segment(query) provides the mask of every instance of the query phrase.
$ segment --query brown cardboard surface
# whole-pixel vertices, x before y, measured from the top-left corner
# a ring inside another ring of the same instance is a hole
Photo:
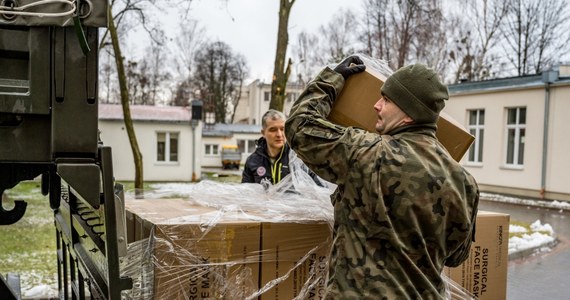
[[[323,299],[325,295],[328,258],[332,241],[332,232],[328,223],[308,223],[300,221],[302,223],[272,223],[266,222],[262,224],[261,265],[261,288],[273,281],[286,277],[282,282],[263,293],[260,299],[282,299],[286,300],[293,299],[302,293],[303,288],[307,288],[304,284],[310,279],[317,283],[306,292],[306,299]]]
[[[228,299],[240,299],[258,290],[259,272],[260,222],[246,220],[232,214],[222,215],[215,209],[191,205],[188,201],[177,199],[158,199],[156,200],[126,200],[126,207],[135,217],[135,234],[140,238],[148,237],[153,229],[154,299],[216,299],[224,296]]]
[[[509,222],[510,216],[506,214],[483,211],[479,211],[477,217],[475,242],[473,242],[468,259],[461,265],[455,268],[444,268],[444,273],[453,280],[473,294],[481,300],[497,300],[506,299],[506,289],[507,281]]]
[[[136,241],[135,236],[135,216],[131,211],[127,210],[125,212],[125,225],[127,236],[127,243],[131,243],[135,241]]]
[[[343,89],[335,101],[328,117],[329,120],[339,125],[356,127],[364,129],[370,132],[375,132],[375,126],[377,117],[373,107],[380,97],[380,90],[387,77],[369,67],[363,72],[350,76],[346,81]],[[437,124],[438,128],[436,134],[437,138],[455,160],[459,162],[475,138],[464,129],[464,127],[447,114],[441,113]]]

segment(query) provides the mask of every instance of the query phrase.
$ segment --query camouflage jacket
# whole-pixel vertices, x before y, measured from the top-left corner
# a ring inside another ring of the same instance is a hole
[[[444,298],[445,286],[440,274],[444,266],[457,266],[467,258],[472,240],[479,195],[477,184],[472,176],[451,157],[435,137],[435,127],[414,125],[399,128],[388,135],[381,135],[356,128],[336,125],[326,120],[336,96],[340,93],[344,83],[343,77],[327,67],[307,87],[293,106],[286,124],[286,137],[291,147],[306,164],[319,176],[339,186],[330,198],[334,207],[334,241],[330,260],[327,299],[433,299]]]

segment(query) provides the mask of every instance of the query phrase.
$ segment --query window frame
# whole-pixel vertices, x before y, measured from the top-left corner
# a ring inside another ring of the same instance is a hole
[[[526,125],[527,115],[526,106],[518,106],[516,107],[507,107],[505,110],[505,131],[504,146],[503,167],[509,169],[524,169],[524,153],[526,141]],[[514,129],[514,133],[512,149],[512,163],[508,163],[510,152],[509,132]],[[509,115],[512,110],[515,110],[515,119],[513,124],[509,124]],[[524,109],[524,118],[525,122],[521,124],[521,110]],[[521,159],[518,155],[522,153],[522,162],[518,163]],[[523,134],[521,138],[521,130]],[[522,144],[522,151],[520,148]]]
[[[155,158],[155,163],[160,164],[180,164],[180,159],[179,155],[180,151],[179,147],[180,143],[180,131],[155,131],[156,144],[155,153],[156,153]],[[164,134],[164,151],[163,155],[165,160],[159,160],[159,134]],[[171,136],[176,134],[176,151],[175,155],[177,160],[170,160],[173,153],[171,150]]]
[[[220,148],[219,144],[215,144],[207,143],[209,144],[204,144],[204,155],[206,156],[213,157],[220,156]],[[212,151],[214,150],[214,146],[216,151]]]
[[[466,160],[469,165],[474,166],[481,166],[483,163],[484,131],[485,127],[484,121],[485,117],[485,109],[467,109],[467,129],[475,138],[473,143],[468,150]],[[471,113],[475,111],[475,123],[471,125]],[[473,154],[473,157],[470,156]],[[480,116],[483,115],[483,117]]]
[[[255,141],[256,143],[257,139],[236,139],[236,143],[242,154],[247,154],[247,155],[251,154],[255,151],[256,147]],[[241,144],[242,142],[243,144],[243,145]]]

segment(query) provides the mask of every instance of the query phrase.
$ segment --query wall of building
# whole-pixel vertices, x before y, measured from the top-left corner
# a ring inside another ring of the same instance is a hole
[[[234,123],[261,124],[261,118],[265,112],[269,109],[270,100],[266,100],[265,94],[271,92],[271,83],[264,83],[258,80],[255,80],[245,88],[239,101],[236,110],[236,114],[234,119]],[[296,99],[302,91],[303,87],[297,84],[291,83],[293,84],[288,85],[287,90],[288,95],[284,102],[284,107],[283,111],[287,117],[291,107]]]
[[[250,147],[254,141],[261,137],[261,133],[235,133],[230,137],[218,137],[202,136],[202,167],[208,167],[221,168],[221,147],[224,145],[238,145],[238,140],[252,141],[251,142],[246,152],[242,152],[241,166],[243,166],[248,156],[255,150]],[[205,151],[206,145],[218,145],[219,150],[217,155],[207,155]]]
[[[483,160],[481,164],[468,162],[467,155],[462,159],[462,163],[466,168],[477,180],[483,191],[505,193],[538,198],[542,197],[541,190],[543,144],[545,91],[544,87],[536,87],[530,88],[520,87],[487,92],[452,94],[446,106],[445,111],[466,127],[468,126],[468,110],[485,109]],[[567,137],[569,126],[564,123],[564,119],[570,112],[570,102],[565,100],[570,97],[570,87],[552,87],[549,127],[549,135],[546,186],[546,197],[564,200],[570,200],[570,186],[567,179],[570,166],[566,155],[570,150],[570,143]],[[506,166],[507,114],[507,108],[526,107],[526,134],[524,144],[524,162],[522,167]]]
[[[570,152],[570,86],[551,86],[548,138],[548,145],[547,150],[548,156],[546,174],[546,191],[554,193],[570,193],[570,160],[569,156]]]
[[[173,123],[141,122],[135,121],[134,126],[137,137],[138,144],[143,156],[143,175],[144,181],[191,181],[193,172],[194,172],[197,178],[201,177],[201,168],[202,152],[201,147],[202,143],[201,132],[201,123],[194,131],[198,133],[195,140],[197,147],[195,161],[196,167],[193,171],[193,132],[191,127],[186,123]],[[119,181],[134,181],[135,171],[133,157],[126,130],[125,130],[123,121],[111,120],[99,120],[99,128],[101,131],[101,138],[104,144],[112,147],[114,171],[115,179]],[[161,162],[157,161],[157,132],[178,132],[178,162]]]
[[[200,152],[202,156],[202,167],[222,168],[221,157],[221,150],[223,145],[236,145],[235,139],[231,137],[208,137],[206,136],[202,138],[202,143]],[[218,145],[218,154],[206,154],[206,145]]]

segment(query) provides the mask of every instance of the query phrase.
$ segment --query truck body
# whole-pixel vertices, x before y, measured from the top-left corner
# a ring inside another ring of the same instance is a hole
[[[120,275],[119,258],[127,252],[123,188],[114,182],[111,148],[104,146],[98,137],[98,60],[99,28],[107,26],[108,3],[104,0],[92,1],[47,1],[29,0],[7,1],[1,3],[13,9],[14,13],[0,12],[0,195],[20,182],[41,177],[41,193],[49,196],[49,205],[53,211],[57,245],[58,281],[59,299],[120,299],[122,290],[132,289],[132,279]],[[27,203],[23,200],[15,200],[13,205],[4,206],[4,197],[0,197],[0,225],[10,225],[19,221],[25,214]],[[21,299],[16,283],[6,280],[0,274],[0,299]]]
[[[225,169],[239,169],[241,162],[242,153],[241,152],[238,146],[234,145],[223,145],[222,148],[221,154],[222,164],[222,168]]]

